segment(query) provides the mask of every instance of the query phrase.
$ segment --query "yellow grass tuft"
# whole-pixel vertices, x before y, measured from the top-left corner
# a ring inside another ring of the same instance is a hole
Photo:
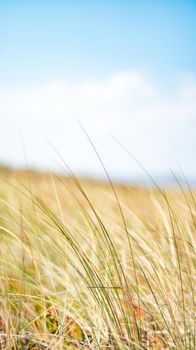
[[[0,294],[1,298],[0,311],[0,349],[117,349],[196,350],[195,296],[196,274],[195,246],[196,232],[196,193],[181,188],[165,191],[151,188],[145,189],[115,184],[113,190],[109,184],[82,179],[59,177],[48,174],[7,171],[5,168],[0,181]]]

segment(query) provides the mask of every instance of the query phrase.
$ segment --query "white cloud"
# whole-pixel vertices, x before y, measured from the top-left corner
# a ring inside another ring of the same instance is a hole
[[[195,137],[196,115],[196,81],[192,75],[186,76],[182,78],[178,88],[170,94],[166,92],[161,94],[159,87],[154,84],[140,74],[133,72],[117,72],[101,80],[90,80],[74,82],[62,81],[50,82],[44,85],[38,86],[14,87],[0,88],[0,111],[1,129],[0,133],[1,139],[0,159],[10,161],[22,162],[24,158],[19,145],[18,130],[21,130],[28,148],[29,161],[35,164],[48,165],[49,161],[43,145],[48,137],[58,147],[62,155],[79,170],[87,171],[96,170],[95,160],[82,139],[82,134],[75,120],[80,120],[87,129],[105,157],[112,171],[124,175],[128,170],[128,166],[122,151],[113,145],[106,132],[114,134],[117,138],[126,144],[144,164],[148,168],[154,171],[164,171],[176,158],[183,162],[188,171],[192,171],[191,167],[192,147],[196,146]],[[84,150],[78,157],[78,152]],[[133,165],[133,173],[136,171]]]
[[[103,80],[91,81],[83,81],[76,83],[61,81],[50,82],[46,85],[12,89],[8,88],[6,89],[0,88],[1,108],[1,113],[8,116],[11,114],[28,117],[29,116],[33,117],[42,116],[49,114],[71,114],[89,111],[89,107],[93,109],[104,105],[105,106],[111,105],[114,103],[122,103],[124,99],[133,98],[139,96],[146,96],[148,97],[152,95],[152,88],[140,75],[131,73],[116,73]]]

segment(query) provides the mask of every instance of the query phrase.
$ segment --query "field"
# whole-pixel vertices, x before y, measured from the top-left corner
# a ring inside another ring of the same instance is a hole
[[[196,307],[195,303],[196,267],[196,195],[188,187],[182,188],[178,182],[175,189],[166,191],[158,188],[138,188],[119,184],[103,183],[85,179],[78,180],[74,176],[66,177],[49,174],[2,169],[0,177],[0,307],[0,349],[72,349],[161,350],[165,349],[188,350],[196,350]]]

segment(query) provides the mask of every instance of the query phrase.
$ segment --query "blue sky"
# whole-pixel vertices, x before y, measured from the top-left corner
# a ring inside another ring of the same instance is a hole
[[[195,54],[196,50],[195,27],[196,1],[190,1],[88,1],[34,1],[30,2],[22,1],[8,1],[1,1],[1,76],[5,82],[20,82],[41,81],[45,79],[61,77],[74,79],[90,77],[101,76],[113,70],[124,70],[132,68],[142,69],[148,72],[153,70],[154,75],[163,76],[167,74],[177,74],[181,71],[188,70],[195,71]]]
[[[136,165],[127,160],[127,156],[115,144],[107,134],[111,133],[127,146],[150,172],[160,174],[167,173],[169,167],[176,168],[175,161],[179,161],[186,172],[192,176],[196,174],[195,164],[196,129],[196,1],[51,1],[0,1],[0,120],[2,127],[0,131],[0,161],[23,166],[24,160],[19,134],[22,133],[30,165],[41,167],[56,168],[50,157],[51,150],[46,140],[50,139],[62,155],[78,173],[100,174],[101,170],[77,123],[79,119],[92,137],[113,175],[122,177],[137,176],[140,172]]]

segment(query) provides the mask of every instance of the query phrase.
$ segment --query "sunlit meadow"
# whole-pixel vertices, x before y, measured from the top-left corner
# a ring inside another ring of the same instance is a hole
[[[196,199],[194,191],[180,185],[177,180],[175,190],[164,190],[155,187],[141,188],[114,183],[98,182],[86,179],[77,179],[72,173],[70,177],[52,174],[21,171],[15,171],[4,168],[1,172],[0,193],[0,233],[1,237],[0,284],[1,299],[0,320],[1,333],[0,338],[1,349],[157,349],[194,350],[196,345],[195,302],[195,257]]]

